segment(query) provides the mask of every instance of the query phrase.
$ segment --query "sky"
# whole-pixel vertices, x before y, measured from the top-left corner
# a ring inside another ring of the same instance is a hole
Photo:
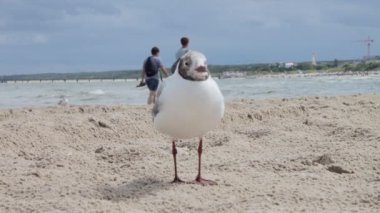
[[[351,59],[361,58],[367,54],[367,44],[359,41],[370,36],[375,40],[372,46],[372,55],[380,55],[380,1],[376,0],[195,0],[188,1],[172,0],[54,0],[0,0],[0,75],[43,73],[56,73],[140,69],[144,60],[150,53],[152,46],[159,46],[162,62],[168,67],[173,63],[175,53],[180,46],[180,37],[185,36],[190,37],[190,48],[205,53],[209,64],[241,64],[310,61],[314,51],[318,60]]]

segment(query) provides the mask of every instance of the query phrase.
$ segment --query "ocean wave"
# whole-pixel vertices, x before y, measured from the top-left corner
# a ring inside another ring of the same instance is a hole
[[[106,94],[102,89],[98,89],[96,90],[90,91],[89,94],[96,95],[102,95]]]

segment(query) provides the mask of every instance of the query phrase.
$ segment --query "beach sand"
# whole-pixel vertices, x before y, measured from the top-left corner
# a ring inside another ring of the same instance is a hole
[[[338,212],[343,211],[380,212],[380,94],[341,97],[308,97],[293,99],[261,100],[244,100],[227,103],[225,116],[220,126],[204,136],[203,177],[218,181],[218,186],[204,186],[185,184],[178,185],[170,183],[174,175],[170,138],[157,132],[153,128],[150,107],[126,106],[69,106],[40,108],[0,109],[0,212],[286,212]],[[178,168],[180,177],[185,180],[193,180],[197,172],[197,139],[178,141]]]

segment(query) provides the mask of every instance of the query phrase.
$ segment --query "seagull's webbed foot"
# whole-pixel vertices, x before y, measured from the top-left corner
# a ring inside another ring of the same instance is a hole
[[[192,182],[190,183],[194,184],[198,184],[203,186],[212,185],[217,185],[217,183],[215,181],[204,179],[198,176],[197,176],[195,180]]]
[[[178,177],[175,177],[173,181],[171,183],[175,184],[179,184],[188,183],[182,180]]]

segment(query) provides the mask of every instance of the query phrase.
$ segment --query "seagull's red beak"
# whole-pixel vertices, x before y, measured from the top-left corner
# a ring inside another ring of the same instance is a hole
[[[197,72],[206,72],[207,70],[208,69],[204,66],[200,66],[195,69]]]

